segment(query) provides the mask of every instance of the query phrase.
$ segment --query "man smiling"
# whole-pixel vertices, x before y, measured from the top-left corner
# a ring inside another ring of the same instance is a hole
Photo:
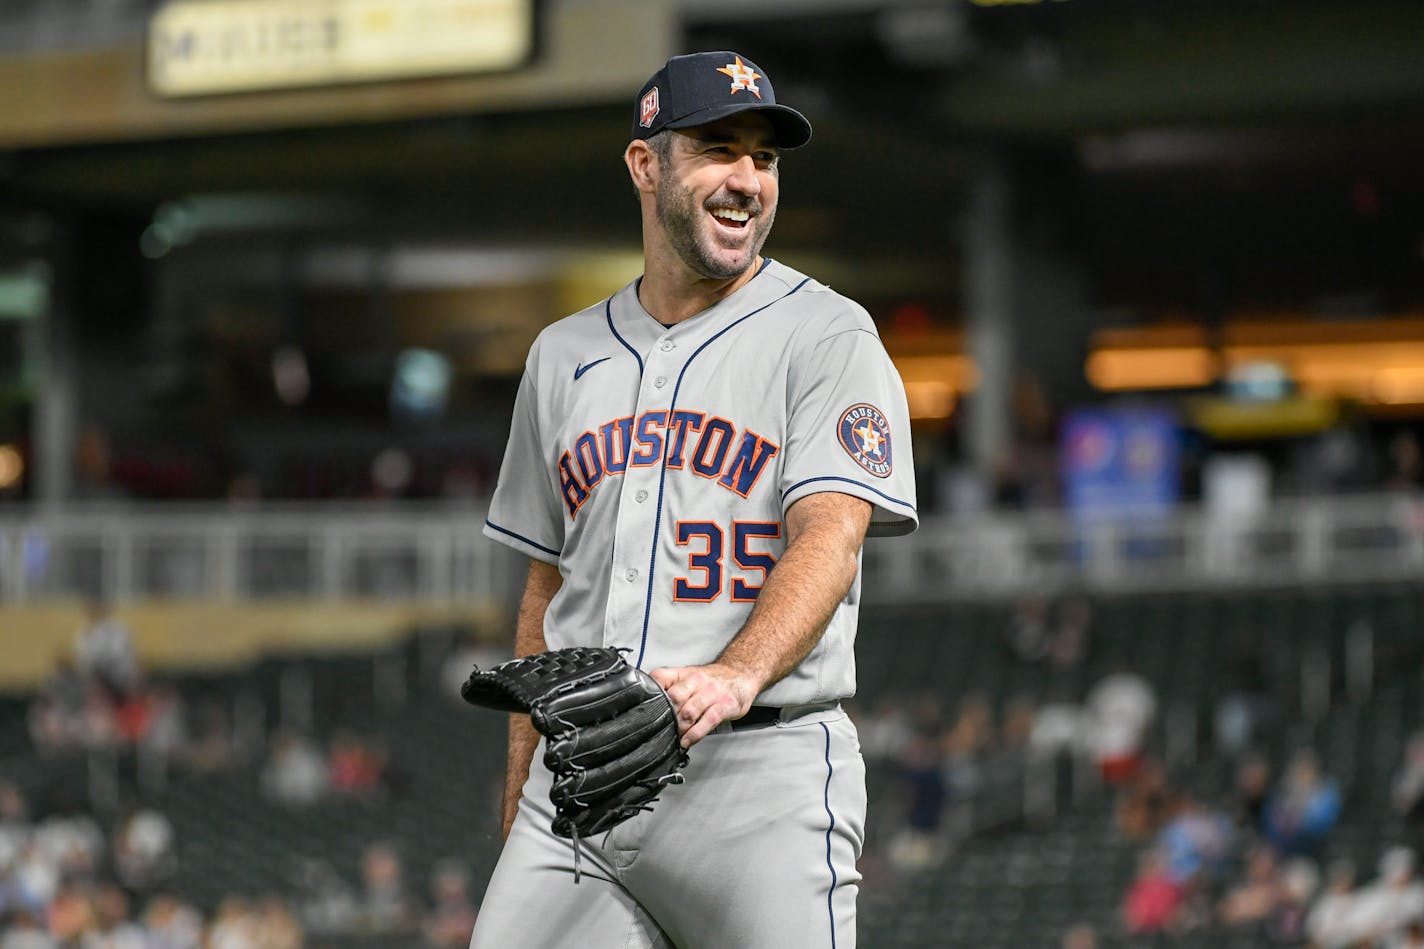
[[[515,636],[519,656],[579,645],[616,647],[667,691],[689,759],[684,785],[666,788],[653,810],[635,815],[597,840],[577,841],[585,869],[577,886],[568,842],[551,832],[550,778],[528,717],[512,716],[503,816],[506,844],[486,894],[472,941],[473,949],[714,949],[852,948],[867,793],[855,729],[838,703],[854,693],[860,550],[866,534],[907,534],[917,523],[904,388],[863,308],[761,252],[776,217],[783,152],[808,143],[812,129],[802,114],[779,103],[764,70],[736,52],[674,56],[648,81],[634,101],[632,139],[623,156],[641,207],[644,274],[610,298],[547,328],[531,348],[485,533],[531,558]]]

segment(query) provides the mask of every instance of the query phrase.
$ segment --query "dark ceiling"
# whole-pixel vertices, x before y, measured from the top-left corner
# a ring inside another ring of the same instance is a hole
[[[810,113],[817,130],[811,147],[786,159],[776,246],[838,257],[846,267],[893,274],[908,295],[921,290],[955,299],[960,222],[973,164],[984,154],[999,156],[1014,172],[1021,239],[1083,261],[1100,301],[1202,308],[1221,297],[1272,302],[1368,287],[1406,301],[1420,297],[1424,207],[1424,55],[1424,3],[1381,0],[1355,2],[1147,3],[1071,0],[1020,7],[891,4],[879,12],[816,17],[763,14],[731,21],[709,14],[688,17],[686,48],[735,48],[776,69],[778,96]],[[455,237],[482,242],[634,243],[638,221],[621,162],[628,108],[614,105],[558,112],[463,115],[400,123],[21,151],[0,155],[0,198],[78,212],[149,215],[160,203],[196,193],[315,193],[344,196],[363,210],[340,231],[383,239]]]

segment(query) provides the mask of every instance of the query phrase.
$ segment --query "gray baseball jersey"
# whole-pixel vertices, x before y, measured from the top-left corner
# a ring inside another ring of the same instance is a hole
[[[786,543],[784,512],[807,494],[837,490],[872,503],[871,533],[904,533],[917,524],[903,385],[863,308],[790,268],[769,261],[745,286],[710,309],[672,327],[661,326],[640,306],[634,283],[604,302],[546,328],[532,347],[516,402],[512,430],[485,533],[560,569],[564,581],[544,616],[548,647],[596,644],[627,647],[641,668],[711,663],[739,631]],[[471,949],[501,949],[513,945],[555,949],[852,949],[866,802],[864,770],[854,726],[834,702],[855,691],[853,645],[859,596],[858,578],[813,651],[792,673],[757,697],[757,705],[782,707],[773,727],[735,729],[725,724],[693,747],[684,785],[667,789],[651,813],[640,814],[584,846],[584,884],[572,886],[568,842],[552,836],[548,774],[536,749],[515,821],[482,903]],[[531,913],[529,898],[556,893],[557,903]]]
[[[853,495],[873,504],[870,534],[906,534],[918,523],[904,388],[864,308],[789,267],[769,260],[748,284],[707,311],[667,328],[642,308],[633,282],[608,300],[547,327],[533,344],[516,400],[510,437],[484,531],[489,537],[560,568],[564,582],[546,612],[544,631],[549,649],[582,644],[627,647],[641,669],[704,664],[715,660],[744,622],[767,575],[786,546],[784,512],[801,497],[828,490]],[[801,705],[845,698],[855,691],[854,643],[859,596],[859,577],[815,648],[795,670],[756,699],[760,705]]]

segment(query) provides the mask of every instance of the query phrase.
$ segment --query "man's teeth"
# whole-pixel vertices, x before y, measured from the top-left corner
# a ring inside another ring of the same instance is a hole
[[[718,208],[710,212],[715,216],[737,222],[744,222],[748,221],[750,216],[747,211],[727,208]]]

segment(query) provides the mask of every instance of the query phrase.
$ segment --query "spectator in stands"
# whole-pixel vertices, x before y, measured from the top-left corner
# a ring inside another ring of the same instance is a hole
[[[145,740],[152,721],[152,707],[149,696],[144,688],[137,687],[127,692],[117,695],[111,701],[116,741],[125,747],[139,745]]]
[[[1098,949],[1099,943],[1096,929],[1090,923],[1078,923],[1069,927],[1064,933],[1061,944],[1061,949]]]
[[[416,922],[414,908],[405,888],[403,865],[399,855],[392,845],[382,842],[369,844],[362,853],[361,862],[362,890],[358,923],[366,932],[385,932],[404,931],[413,928]]]
[[[57,860],[32,836],[23,848],[11,870],[11,881],[12,899],[20,905],[39,911],[51,903],[57,895],[61,882],[61,869]]]
[[[85,678],[100,682],[116,698],[134,692],[141,684],[142,672],[130,627],[114,613],[112,605],[96,597],[87,604],[87,622],[77,635],[75,643],[75,659],[78,670]]]
[[[308,806],[324,797],[328,789],[328,766],[319,749],[309,737],[289,729],[280,729],[273,738],[269,757],[262,770],[260,781],[263,792],[271,801],[288,806]]]
[[[1011,656],[1019,662],[1035,664],[1044,660],[1048,654],[1050,639],[1048,602],[1043,597],[1031,596],[1020,599],[1016,604],[1004,633],[1004,642]]]
[[[383,738],[375,737],[367,741],[367,747],[372,766],[377,776],[376,790],[380,801],[384,802],[402,797],[409,788],[410,776],[393,755],[390,744]]]
[[[1306,936],[1305,930],[1311,902],[1319,885],[1320,875],[1315,863],[1309,859],[1297,857],[1287,862],[1281,870],[1281,897],[1274,912],[1266,922],[1266,935],[1273,941],[1279,943],[1299,944]]]
[[[95,915],[94,925],[84,938],[83,949],[148,949],[148,940],[141,927],[129,920],[129,899],[119,887],[108,883],[99,889],[94,899]]]
[[[1395,812],[1418,825],[1424,822],[1424,730],[1412,735],[1405,746],[1404,759],[1394,780],[1391,790],[1391,802]]]
[[[195,909],[169,894],[161,894],[151,899],[144,913],[144,925],[149,942],[148,949],[202,949],[204,922],[202,916]]]
[[[946,789],[953,798],[962,800],[975,795],[982,781],[983,757],[992,749],[994,736],[993,713],[987,697],[983,693],[973,692],[963,696],[954,722],[946,732],[942,740],[941,757]]]
[[[97,925],[97,917],[89,886],[75,884],[64,884],[56,893],[48,905],[46,916],[50,932],[62,946],[80,945],[86,934],[91,932]]]
[[[153,809],[130,807],[115,828],[111,845],[115,871],[120,883],[131,892],[146,892],[169,880],[177,868],[174,827],[165,815]]]
[[[1424,918],[1424,885],[1415,877],[1416,861],[1414,851],[1404,847],[1392,847],[1380,859],[1378,877],[1374,883],[1360,889],[1354,900],[1353,919],[1356,937],[1366,939],[1373,943],[1386,943],[1400,938],[1410,923]]]
[[[1006,703],[1003,715],[1003,720],[1000,726],[998,743],[1000,750],[1015,756],[1021,756],[1030,749],[1037,715],[1036,705],[1031,695],[1025,694],[1013,695]]]
[[[336,794],[361,796],[370,794],[380,789],[382,781],[382,764],[369,743],[350,729],[340,729],[333,736],[327,757],[327,779],[330,790]]]
[[[50,863],[61,880],[66,882],[91,883],[95,880],[105,852],[105,836],[94,818],[85,813],[67,808],[60,801],[51,807],[51,816],[36,826],[32,841],[42,859]]]
[[[38,911],[22,908],[11,913],[6,921],[7,925],[0,933],[0,949],[61,949],[60,945],[49,933]]]
[[[1104,781],[1111,785],[1121,785],[1131,777],[1140,764],[1148,730],[1157,714],[1157,699],[1150,683],[1126,662],[1119,662],[1115,670],[1098,682],[1090,691],[1085,704],[1089,719],[1088,728],[1089,740]]]
[[[355,927],[358,909],[356,897],[351,888],[328,862],[317,860],[304,860],[298,865],[295,879],[297,915],[304,927],[311,933],[331,933],[347,931]]]
[[[1131,935],[1148,935],[1167,932],[1173,928],[1184,901],[1185,891],[1173,881],[1168,871],[1166,858],[1158,849],[1149,849],[1142,855],[1137,875],[1127,891],[1122,910],[1124,926]]]
[[[182,753],[188,742],[186,713],[182,697],[177,688],[171,683],[158,683],[151,688],[148,695],[149,713],[148,726],[140,741],[142,749],[157,755],[165,761],[171,760]]]
[[[1313,751],[1304,748],[1293,757],[1284,778],[1266,803],[1264,811],[1264,833],[1282,855],[1313,855],[1338,819],[1341,805],[1339,792],[1335,782],[1322,775],[1318,759]]]
[[[1305,933],[1315,949],[1342,949],[1356,940],[1356,899],[1354,866],[1347,861],[1337,861],[1329,868],[1327,888],[1310,909],[1305,922]]]
[[[221,901],[207,933],[206,949],[259,949],[256,922],[246,901],[240,897],[229,895]]]
[[[1271,775],[1270,762],[1265,756],[1255,752],[1248,752],[1238,760],[1235,770],[1232,808],[1238,825],[1243,830],[1258,831],[1263,825],[1265,809],[1271,791]]]
[[[1208,884],[1219,878],[1229,853],[1233,838],[1231,823],[1222,812],[1206,807],[1188,792],[1178,796],[1173,815],[1162,828],[1157,839],[1157,847],[1165,858],[1167,872],[1174,882],[1185,888],[1199,883]]]
[[[114,748],[120,741],[121,733],[113,695],[107,687],[97,681],[84,679],[70,662],[62,661],[57,665],[55,673],[42,689],[29,709],[28,722],[31,739],[36,749],[43,754],[61,754],[69,752]]]
[[[1082,706],[1074,699],[1071,687],[1061,682],[1050,685],[1044,699],[1036,711],[1029,741],[1030,747],[1034,752],[1049,755],[1064,753],[1076,754],[1083,750],[1087,724]]]
[[[107,687],[95,681],[90,681],[86,687],[85,721],[82,740],[84,748],[90,750],[116,749],[121,743],[122,739],[121,724],[116,714],[117,708],[111,693]]]
[[[1137,842],[1144,842],[1155,837],[1170,815],[1174,797],[1165,769],[1157,758],[1145,758],[1118,799],[1115,815],[1117,829],[1128,839]]]
[[[935,731],[920,727],[902,751],[898,794],[903,808],[898,830],[891,841],[888,858],[896,870],[921,870],[938,862],[944,854],[942,827],[944,812],[949,795],[939,737]]]
[[[59,658],[52,674],[42,687],[29,711],[28,723],[31,739],[36,749],[43,754],[58,753],[83,748],[89,745],[89,689],[74,663],[69,658]]]
[[[1093,617],[1091,603],[1085,597],[1070,597],[1059,605],[1046,648],[1046,658],[1052,673],[1059,678],[1070,677],[1076,673],[1091,652]]]
[[[924,690],[914,696],[909,707],[909,726],[912,732],[937,732],[943,729],[947,715],[942,694],[934,690]]]
[[[5,780],[0,780],[0,875],[18,859],[30,837],[31,831],[28,799],[18,785]]]
[[[1262,629],[1252,626],[1241,630],[1236,637],[1226,668],[1227,689],[1220,695],[1213,713],[1213,737],[1217,748],[1229,755],[1241,753],[1256,739],[1262,726],[1273,715],[1273,704],[1268,688],[1267,661],[1267,637]]]
[[[184,764],[193,771],[204,774],[215,774],[227,772],[237,765],[239,757],[229,716],[223,705],[216,699],[210,697],[197,705],[194,712],[194,736],[186,746],[182,758]]]
[[[1218,907],[1218,919],[1225,927],[1261,929],[1276,910],[1282,899],[1282,889],[1278,858],[1270,847],[1258,846],[1248,855],[1246,879],[1228,891]]]
[[[463,949],[469,943],[477,912],[469,894],[469,873],[460,861],[446,860],[437,865],[432,876],[432,908],[425,916],[422,928],[428,949]]]
[[[1424,949],[1424,920],[1415,920],[1409,922],[1400,937],[1389,943],[1387,949]]]
[[[869,713],[857,724],[863,755],[868,762],[877,763],[897,760],[912,737],[908,711],[898,695],[888,692],[877,698]]]
[[[301,926],[281,898],[270,895],[263,898],[253,912],[253,928],[255,949],[302,949],[304,942],[304,934]]]

